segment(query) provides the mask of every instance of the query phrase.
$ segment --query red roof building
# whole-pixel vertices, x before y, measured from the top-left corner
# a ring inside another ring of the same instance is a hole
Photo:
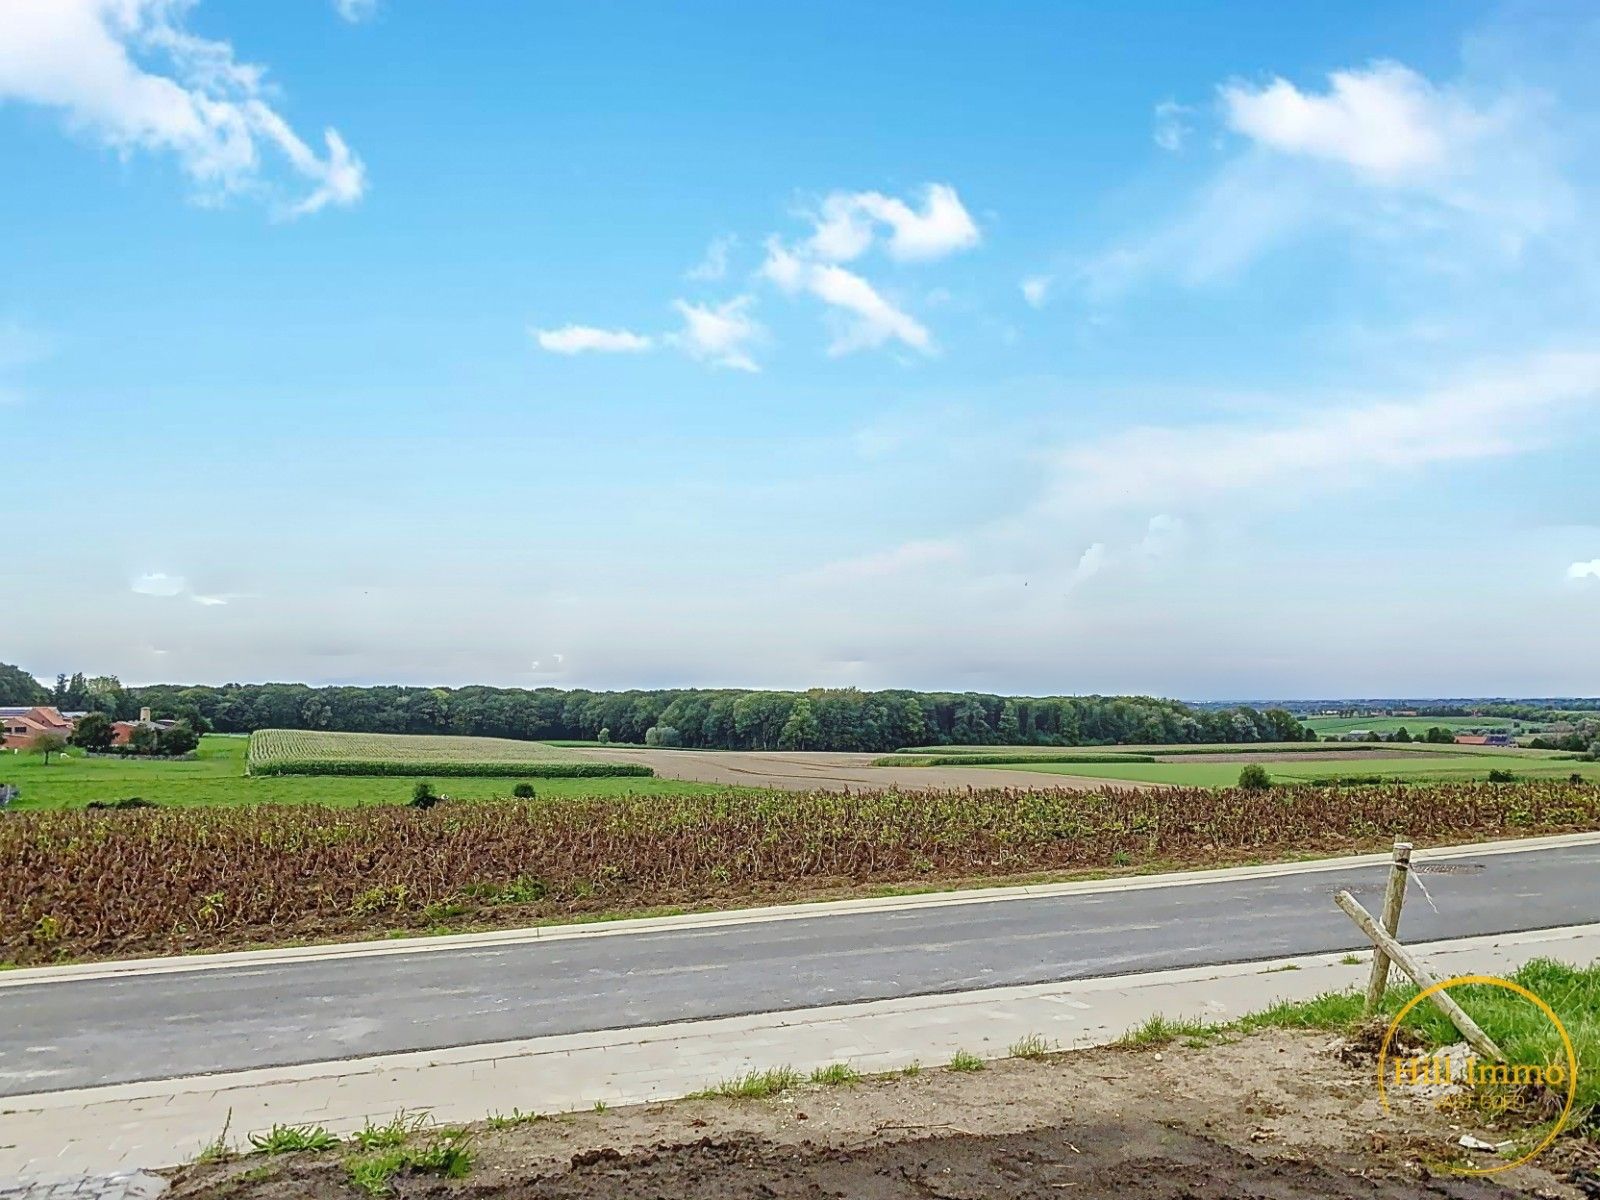
[[[22,750],[30,749],[40,737],[50,734],[57,734],[64,738],[70,736],[74,723],[53,707],[38,706],[27,708],[0,708],[0,748]]]

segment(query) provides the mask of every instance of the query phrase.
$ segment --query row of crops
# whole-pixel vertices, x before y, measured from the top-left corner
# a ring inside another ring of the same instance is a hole
[[[495,738],[349,733],[269,729],[251,734],[247,756],[247,771],[253,775],[291,775],[402,776],[583,777],[652,776],[654,770],[642,764],[563,759],[559,750],[537,743]]]
[[[421,810],[404,807],[265,806],[25,813],[0,821],[0,960],[15,963],[238,946],[273,941],[370,936],[394,929],[503,924],[669,905],[752,902],[841,887],[1013,876],[1033,872],[1136,867],[1153,862],[1207,865],[1250,858],[1376,848],[1400,831],[1425,846],[1451,840],[1600,828],[1600,786],[1541,780],[1511,784],[1453,783],[1250,791],[1231,789],[810,793],[507,800]]]

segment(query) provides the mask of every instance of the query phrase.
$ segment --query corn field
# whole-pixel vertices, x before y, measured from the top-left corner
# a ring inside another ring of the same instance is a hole
[[[838,888],[1162,862],[1201,865],[1281,852],[1332,852],[1377,847],[1398,831],[1425,845],[1455,839],[1600,828],[1600,786],[1529,780],[1509,785],[1462,783],[1244,790],[875,792],[588,798],[446,804],[426,811],[405,807],[330,808],[313,805],[23,813],[0,818],[0,959],[24,963],[379,934],[386,930],[500,924],[664,905],[733,902]]]
[[[435,735],[409,735],[268,729],[251,734],[247,754],[247,771],[254,775],[436,776],[569,777],[654,776],[653,768],[635,763],[610,763],[591,760],[564,761],[558,748],[532,742],[509,739]]]

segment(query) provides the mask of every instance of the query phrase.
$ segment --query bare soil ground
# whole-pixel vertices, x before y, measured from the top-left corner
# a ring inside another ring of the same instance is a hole
[[[392,1181],[399,1197],[619,1200],[642,1198],[809,1200],[960,1200],[1119,1196],[1131,1200],[1293,1200],[1312,1196],[1396,1200],[1425,1196],[1579,1198],[1556,1172],[1587,1150],[1570,1143],[1539,1162],[1484,1179],[1459,1175],[1449,1164],[1467,1165],[1449,1116],[1417,1100],[1385,1113],[1377,1100],[1372,1063],[1318,1035],[1270,1032],[1211,1049],[1168,1049],[1161,1053],[1107,1048],[1030,1061],[1009,1060],[970,1074],[943,1070],[841,1086],[806,1086],[769,1100],[697,1100],[546,1119],[475,1133],[473,1170],[462,1180],[403,1174]],[[172,1200],[332,1200],[361,1195],[348,1179],[347,1151],[193,1166],[177,1173]],[[503,1097],[527,1105],[537,1097]]]
[[[1022,789],[1097,790],[1110,786],[1140,790],[1164,785],[982,767],[873,767],[872,762],[882,755],[865,753],[817,752],[602,749],[572,749],[568,754],[613,762],[639,762],[651,766],[659,776],[703,782],[800,791],[883,789],[894,787],[961,790],[970,786]]]

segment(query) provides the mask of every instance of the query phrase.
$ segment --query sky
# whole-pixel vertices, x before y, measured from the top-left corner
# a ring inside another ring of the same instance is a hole
[[[1600,11],[1590,4],[1169,4],[544,0],[519,6],[466,0],[0,0],[0,468],[9,538],[0,562],[1,657],[46,677],[78,669],[139,682],[307,681],[584,687],[907,687],[1045,694],[1136,692],[1191,698],[1600,694],[1600,75]]]

